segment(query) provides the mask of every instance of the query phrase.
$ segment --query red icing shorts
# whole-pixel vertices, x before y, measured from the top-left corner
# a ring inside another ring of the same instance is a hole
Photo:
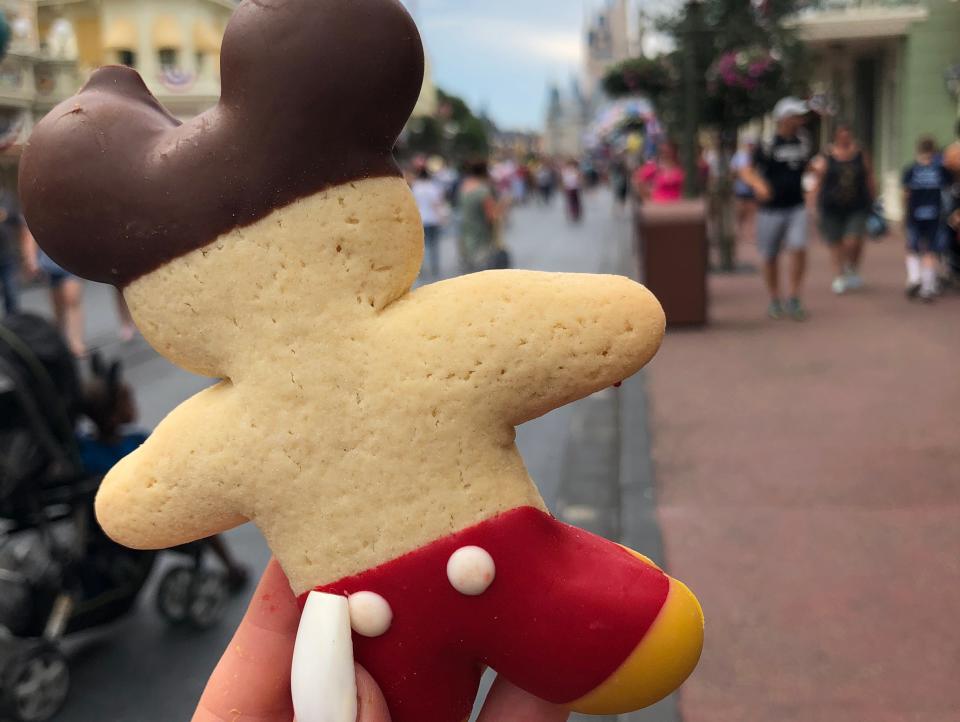
[[[527,507],[516,509],[438,541],[374,569],[316,589],[322,592],[348,595],[363,591],[379,593],[392,608],[393,620],[387,632],[375,639],[353,634],[355,657],[374,677],[383,689],[394,722],[461,722],[469,716],[485,664],[520,687],[545,700],[561,704],[573,702],[597,688],[613,674],[640,643],[666,600],[670,583],[667,576],[612,542],[559,522],[539,510]],[[479,546],[493,556],[496,578],[480,596],[467,596],[455,590],[447,576],[447,563],[453,553],[465,546]]]

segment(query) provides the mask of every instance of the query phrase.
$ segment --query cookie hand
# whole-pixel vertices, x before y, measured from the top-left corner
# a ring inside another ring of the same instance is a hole
[[[180,406],[165,419],[142,447],[115,466],[101,484],[96,503],[98,521],[109,536],[120,544],[139,549],[156,549],[174,546],[210,536],[242,524],[247,520],[238,510],[232,496],[242,479],[228,478],[242,467],[233,459],[224,464],[223,435],[226,431],[224,419],[234,418],[233,388],[223,383],[199,393]]]
[[[297,722],[353,722],[357,717],[357,688],[355,678],[350,618],[347,597],[313,592],[308,597],[301,619],[294,651],[291,675],[292,698]]]
[[[536,273],[521,270],[481,273],[423,287],[388,309],[381,317],[383,346],[392,357],[403,358],[413,346],[414,367],[434,382],[448,383],[450,394],[478,397],[470,399],[515,426],[632,376],[654,356],[663,338],[665,322],[663,312],[655,297],[644,287],[622,276]]]

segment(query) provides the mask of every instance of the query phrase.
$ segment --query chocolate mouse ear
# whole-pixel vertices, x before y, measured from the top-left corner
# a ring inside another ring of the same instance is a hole
[[[230,230],[258,221],[274,210],[329,187],[366,178],[400,175],[391,150],[416,102],[423,79],[423,48],[414,22],[398,0],[247,0],[238,7],[225,32],[221,57],[222,95],[219,105],[183,125],[166,112],[131,68],[109,67],[98,70],[78,95],[59,105],[38,124],[24,152],[20,172],[20,191],[28,224],[44,250],[65,268],[80,276],[122,287],[176,258],[204,246]]]

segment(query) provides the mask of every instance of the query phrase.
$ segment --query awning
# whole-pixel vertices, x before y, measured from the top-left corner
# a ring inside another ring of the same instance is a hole
[[[123,19],[116,19],[108,27],[104,39],[104,48],[107,50],[134,50],[138,47],[136,26],[130,21]]]
[[[162,49],[167,48],[180,49],[183,44],[183,40],[180,23],[175,17],[169,16],[160,16],[155,22],[153,30],[153,40],[155,49]]]
[[[197,21],[194,27],[194,48],[196,52],[207,54],[218,54],[221,48],[222,34],[215,29],[209,22],[203,21]]]

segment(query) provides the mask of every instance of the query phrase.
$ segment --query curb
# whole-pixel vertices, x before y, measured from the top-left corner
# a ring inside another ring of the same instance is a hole
[[[643,371],[622,386],[618,397],[620,436],[619,480],[620,492],[620,523],[621,543],[645,554],[659,565],[665,567],[663,538],[656,512],[657,503],[647,393],[647,371]],[[618,722],[682,722],[676,694],[648,709],[618,717]],[[640,261],[631,226],[626,242],[622,243],[619,270],[634,280],[639,280]]]

